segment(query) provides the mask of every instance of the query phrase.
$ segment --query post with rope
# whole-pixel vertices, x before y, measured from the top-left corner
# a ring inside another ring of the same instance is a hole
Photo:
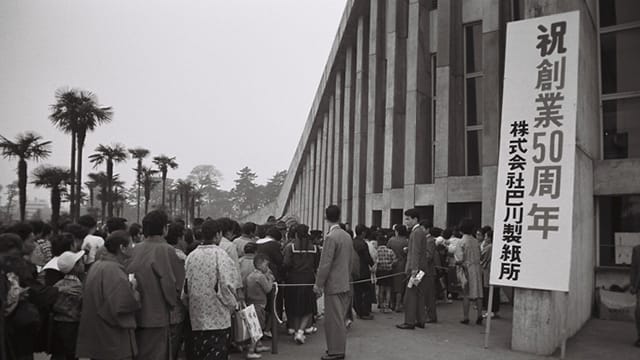
[[[272,294],[273,292],[271,315],[271,327],[272,339],[271,354],[278,354],[278,333],[279,325],[278,318],[276,312],[276,306],[278,291],[278,284],[274,282]]]
[[[489,291],[489,296],[487,308],[486,326],[485,330],[484,347],[486,349],[488,349],[491,326],[493,303],[494,286],[490,284]]]

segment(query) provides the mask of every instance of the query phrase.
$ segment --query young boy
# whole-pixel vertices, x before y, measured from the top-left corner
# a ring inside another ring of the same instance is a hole
[[[378,248],[377,249],[378,259],[376,276],[378,277],[377,283],[379,287],[379,297],[380,299],[378,307],[382,313],[391,312],[390,306],[392,286],[393,286],[393,277],[382,278],[385,276],[391,275],[393,267],[398,260],[393,250],[386,246],[388,241],[387,237],[383,234],[379,234],[377,237]]]
[[[53,285],[58,289],[59,293],[52,309],[53,315],[53,326],[52,359],[76,359],[75,352],[77,335],[81,312],[83,285],[80,278],[84,272],[84,264],[82,260],[84,255],[84,251],[75,252],[67,251],[58,256],[57,263],[60,272],[64,273],[64,277]]]
[[[247,305],[254,305],[257,316],[263,331],[267,330],[266,325],[266,313],[267,295],[271,292],[274,280],[274,277],[269,268],[269,260],[264,254],[256,254],[253,260],[253,264],[255,268],[246,278],[244,282],[244,287],[246,294],[246,299]],[[256,341],[250,348],[246,359],[261,359],[260,352],[270,351],[269,347],[262,345],[261,341]]]

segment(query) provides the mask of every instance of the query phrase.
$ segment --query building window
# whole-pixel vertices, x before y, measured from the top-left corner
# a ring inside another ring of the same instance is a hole
[[[482,226],[481,221],[482,202],[470,202],[468,203],[448,203],[447,210],[447,227],[453,227],[458,226],[462,219],[470,218],[474,224],[478,228]],[[437,224],[433,224],[436,226],[441,226]]]
[[[600,36],[600,54],[603,127],[603,159],[640,158],[640,80],[640,35],[640,2],[636,0],[607,0],[599,2]]]
[[[465,164],[467,176],[480,175],[481,171],[482,139],[483,109],[484,102],[482,84],[483,77],[482,66],[483,55],[482,50],[482,22],[478,22],[464,25],[464,87],[465,107],[464,111],[465,123]]]
[[[626,195],[624,196],[603,196],[598,198],[599,210],[599,233],[600,237],[599,252],[599,266],[624,266],[629,265],[631,250],[634,245],[640,245],[640,195]]]
[[[382,210],[372,210],[372,224],[370,225],[375,225],[379,227],[382,226]]]
[[[390,221],[389,228],[396,224],[403,224],[404,217],[403,213],[403,209],[390,209]]]

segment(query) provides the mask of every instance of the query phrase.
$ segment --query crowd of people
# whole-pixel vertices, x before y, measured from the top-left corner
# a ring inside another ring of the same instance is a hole
[[[331,205],[324,212],[329,231],[312,230],[292,217],[278,221],[271,216],[265,224],[240,223],[228,218],[196,218],[190,225],[159,210],[150,211],[139,224],[128,225],[126,219],[113,218],[100,225],[91,215],[83,215],[75,222],[62,222],[53,227],[41,221],[19,223],[0,229],[0,304],[3,315],[0,321],[0,359],[33,359],[34,353],[47,352],[54,359],[228,359],[230,351],[242,351],[246,359],[257,359],[270,348],[265,340],[281,321],[293,342],[301,345],[318,330],[315,322],[323,317],[327,347],[324,360],[345,358],[347,331],[355,319],[373,320],[373,303],[381,313],[404,312],[404,322],[396,327],[403,329],[425,328],[425,324],[437,322],[436,300],[447,301],[460,295],[463,299],[463,324],[469,324],[470,303],[474,301],[477,311],[476,323],[481,324],[484,316],[497,316],[500,302],[496,290],[492,309],[482,313],[487,306],[492,230],[488,227],[477,230],[468,218],[457,227],[443,230],[421,220],[416,209],[406,210],[404,222],[388,229],[358,224],[352,232],[351,226],[340,222],[340,208]],[[252,304],[264,335],[263,340],[240,341],[234,334],[236,312]],[[317,298],[324,298],[324,313],[319,315]]]

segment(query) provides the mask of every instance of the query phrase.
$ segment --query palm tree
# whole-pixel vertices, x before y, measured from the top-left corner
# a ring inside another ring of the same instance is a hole
[[[94,163],[94,168],[106,162],[107,185],[106,183],[107,189],[107,214],[109,218],[113,217],[113,182],[114,180],[113,167],[115,163],[124,162],[128,156],[125,148],[121,144],[116,144],[112,146],[100,145],[95,149],[95,153],[89,156],[91,162]]]
[[[135,169],[136,173],[137,187],[137,222],[140,223],[140,208],[141,192],[142,170],[142,160],[149,155],[149,150],[142,148],[133,148],[128,150],[131,155],[132,159],[137,159],[137,168]]]
[[[40,166],[33,171],[33,175],[35,178],[32,183],[36,186],[50,189],[51,193],[50,198],[52,211],[51,222],[54,228],[57,226],[60,213],[60,208],[62,200],[62,196],[66,191],[66,186],[69,182],[71,178],[70,170],[61,167],[51,166]]]
[[[51,112],[50,119],[55,125],[66,133],[70,133],[72,137],[71,154],[71,174],[73,178],[71,189],[71,212],[72,218],[77,219],[80,213],[80,194],[82,183],[82,172],[83,150],[87,132],[92,131],[98,126],[111,121],[113,114],[111,107],[98,105],[97,96],[91,92],[85,90],[61,88],[55,92],[56,103],[50,106]],[[77,151],[77,166],[76,163],[76,149]]]
[[[180,213],[184,215],[185,219],[184,219],[187,224],[188,222],[188,216],[190,204],[191,194],[194,188],[193,184],[190,181],[181,179],[176,182],[176,192],[180,195],[182,208]]]
[[[164,155],[160,155],[153,158],[153,163],[157,165],[162,177],[162,208],[166,207],[165,206],[165,201],[166,185],[167,173],[169,168],[174,169],[178,169],[178,164],[175,160],[175,157],[169,157]]]
[[[145,206],[144,210],[146,215],[148,212],[148,207],[152,190],[159,181],[153,176],[159,172],[158,170],[146,167],[142,167],[142,183],[144,190],[145,202]]]
[[[20,216],[21,221],[25,221],[25,216],[27,189],[27,160],[32,160],[37,161],[47,157],[51,154],[50,147],[51,141],[42,141],[42,137],[32,132],[18,135],[14,142],[0,135],[0,149],[4,158],[18,158],[18,182],[19,194]]]

